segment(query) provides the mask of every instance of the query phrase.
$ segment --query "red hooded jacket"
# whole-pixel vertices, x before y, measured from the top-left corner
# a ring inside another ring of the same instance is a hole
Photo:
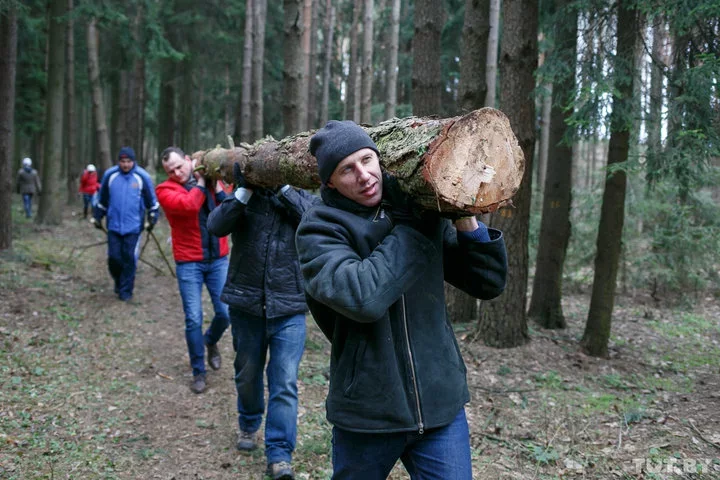
[[[95,193],[99,190],[101,185],[98,181],[97,172],[92,172],[85,170],[82,175],[80,181],[78,192],[80,193],[93,195]]]
[[[171,234],[174,259],[177,263],[211,261],[228,255],[229,250],[227,237],[217,237],[209,233],[207,229],[207,218],[212,207],[219,204],[225,197],[225,192],[214,193],[203,187],[182,185],[171,180],[167,180],[156,187],[156,194],[171,227]]]

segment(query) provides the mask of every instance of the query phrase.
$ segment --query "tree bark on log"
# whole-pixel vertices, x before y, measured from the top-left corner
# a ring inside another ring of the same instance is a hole
[[[483,108],[462,116],[442,119],[412,117],[388,120],[373,127],[364,127],[379,148],[381,165],[386,172],[398,178],[401,187],[421,207],[442,212],[476,214],[490,212],[509,203],[520,186],[525,166],[524,155],[505,115],[496,109]],[[208,177],[233,183],[233,163],[239,163],[248,181],[257,185],[269,187],[287,184],[306,189],[317,189],[320,184],[316,160],[309,152],[309,142],[313,132],[304,132],[281,140],[265,139],[253,145],[244,144],[230,149],[218,148],[193,153],[192,157],[205,167]]]

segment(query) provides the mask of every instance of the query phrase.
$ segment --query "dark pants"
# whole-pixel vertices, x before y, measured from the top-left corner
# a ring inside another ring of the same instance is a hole
[[[88,210],[92,203],[93,194],[83,193],[83,212],[84,218],[86,218],[88,213]]]
[[[135,277],[138,254],[138,247],[139,233],[122,235],[115,232],[108,231],[108,265],[110,273],[115,283],[115,292],[121,300],[127,300],[132,297]]]

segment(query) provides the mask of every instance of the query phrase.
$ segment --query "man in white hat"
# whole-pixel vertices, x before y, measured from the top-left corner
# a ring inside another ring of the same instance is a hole
[[[32,160],[27,157],[22,160],[22,168],[18,171],[16,183],[17,192],[22,195],[25,213],[27,218],[31,218],[32,214],[32,199],[34,194],[41,195],[41,184],[37,170],[32,168]]]

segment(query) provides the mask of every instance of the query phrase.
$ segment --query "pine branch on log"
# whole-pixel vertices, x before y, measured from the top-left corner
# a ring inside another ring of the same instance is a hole
[[[398,178],[401,188],[423,207],[449,213],[479,214],[493,211],[502,206],[510,204],[512,196],[517,192],[523,175],[525,164],[523,153],[505,115],[497,109],[483,108],[462,116],[443,119],[421,117],[395,118],[383,122],[374,127],[363,127],[378,146],[381,164],[384,170]],[[317,189],[320,184],[316,160],[309,152],[309,142],[313,132],[304,132],[278,141],[268,137],[251,145],[244,144],[229,149],[219,148],[196,152],[191,156],[206,168],[207,176],[214,179],[220,178],[227,183],[233,183],[232,171],[234,163],[239,163],[248,181],[257,185],[272,187],[285,184],[307,189]]]

